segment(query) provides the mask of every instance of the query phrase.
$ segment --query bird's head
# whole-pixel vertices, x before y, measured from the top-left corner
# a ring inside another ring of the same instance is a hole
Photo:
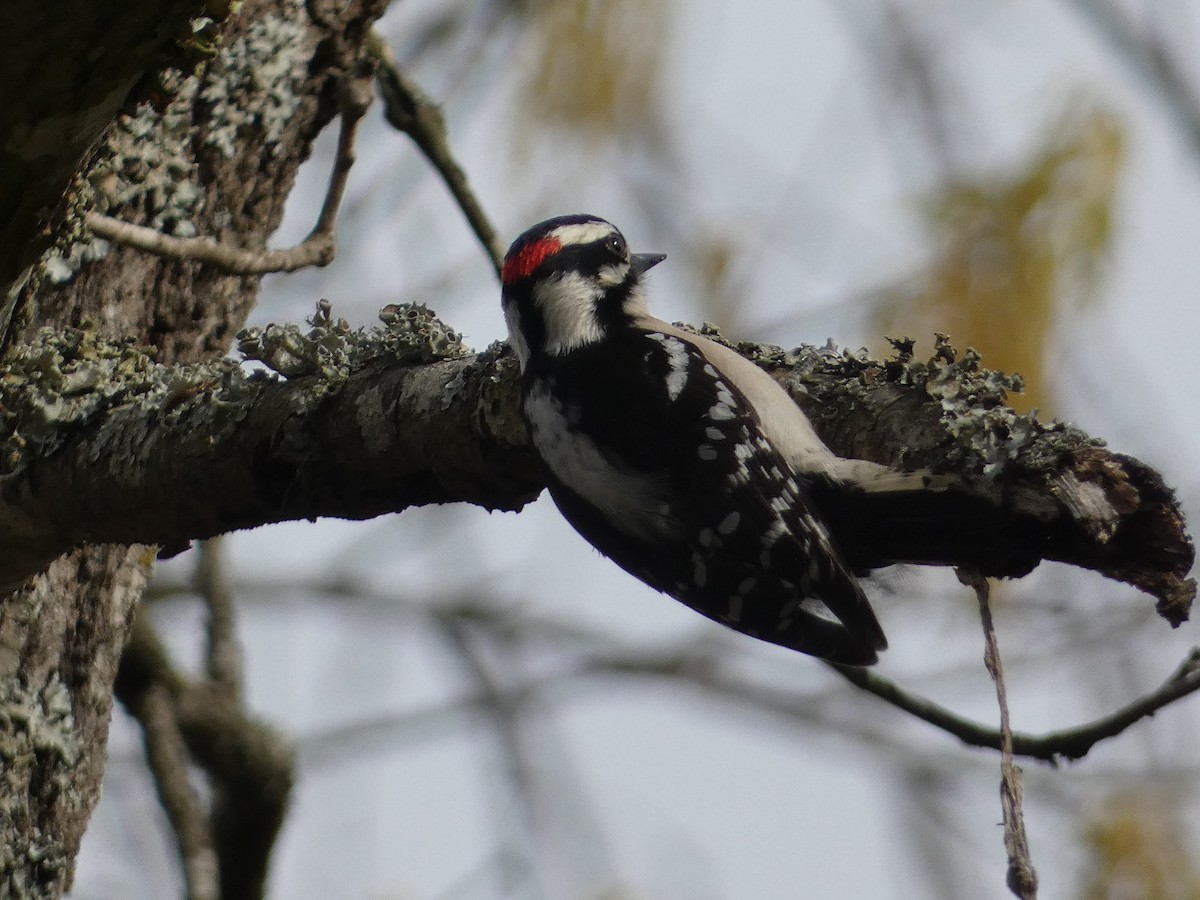
[[[559,356],[599,340],[647,310],[639,281],[643,273],[666,257],[661,254],[631,254],[621,231],[607,221],[591,215],[567,215],[540,222],[519,236],[509,248],[502,269],[502,301],[511,342],[524,369],[533,355]]]

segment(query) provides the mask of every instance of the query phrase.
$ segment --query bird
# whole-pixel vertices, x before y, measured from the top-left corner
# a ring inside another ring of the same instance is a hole
[[[724,345],[651,316],[646,298],[647,273],[667,257],[659,253],[633,253],[620,230],[597,215],[571,214],[544,220],[517,236],[503,260],[501,301],[509,337],[521,371],[521,407],[531,440],[545,466],[549,494],[568,523],[594,548],[634,577],[713,620],[746,635],[844,666],[874,664],[888,642],[859,577],[894,562],[971,563],[972,548],[1000,519],[994,507],[956,488],[954,478],[892,470],[872,462],[838,457],[824,444],[801,409],[767,372]]]

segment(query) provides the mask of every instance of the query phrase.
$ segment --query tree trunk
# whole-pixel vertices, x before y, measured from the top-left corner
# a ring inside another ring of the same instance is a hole
[[[204,234],[241,247],[262,247],[280,220],[285,198],[315,136],[337,112],[336,89],[340,71],[357,58],[367,28],[384,6],[383,0],[356,0],[328,8],[284,0],[249,0],[220,28],[186,17],[206,11],[197,3],[156,4],[126,15],[90,3],[20,4],[0,15],[0,83],[5,88],[0,173],[0,278],[10,287],[2,321],[6,344],[30,340],[37,327],[62,328],[90,321],[103,337],[129,337],[156,348],[163,362],[192,361],[224,352],[256,299],[258,277],[228,277],[193,263],[172,262],[98,241],[81,230],[80,214],[89,208],[178,235]],[[0,819],[0,896],[57,897],[70,887],[78,845],[99,793],[116,670],[131,620],[155,556],[152,546],[82,546],[59,558],[25,586],[7,595],[0,610],[0,715],[7,724],[0,750],[4,815]],[[41,266],[25,269],[49,244]]]

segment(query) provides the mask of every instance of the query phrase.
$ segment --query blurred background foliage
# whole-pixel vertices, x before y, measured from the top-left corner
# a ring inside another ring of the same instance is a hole
[[[527,82],[521,92],[526,99],[521,108],[528,130],[553,126],[576,130],[588,137],[601,140],[649,128],[660,104],[662,50],[673,4],[659,0],[607,0],[593,3],[586,0],[533,0],[524,8],[535,61],[526,71]],[[526,140],[543,131],[521,131]]]
[[[1191,510],[1200,499],[1194,448],[1199,418],[1189,356],[1197,347],[1195,235],[1200,232],[1200,26],[1191,0],[1035,0],[999,5],[978,0],[716,3],[643,0],[404,0],[380,24],[404,66],[444,103],[455,150],[504,236],[550,214],[588,210],[614,219],[638,249],[670,253],[651,281],[654,308],[666,318],[717,322],[734,338],[856,347],[910,334],[926,349],[935,331],[981,351],[986,366],[1022,373],[1027,389],[1013,404],[1076,420],[1162,467]],[[243,604],[248,691],[257,710],[294,736],[300,749],[299,796],[276,859],[272,897],[579,898],[1005,897],[994,756],[966,750],[846,687],[808,660],[730,636],[626,578],[576,541],[544,501],[515,517],[458,509],[420,510],[362,525],[293,526],[232,537],[230,575]],[[1197,704],[1176,705],[1071,768],[1027,767],[1026,806],[1045,900],[1198,900]],[[267,283],[256,321],[299,320],[324,296],[353,322],[371,323],[384,302],[425,300],[480,347],[503,335],[495,282],[442,186],[408,144],[374,120],[366,123],[333,267]],[[1094,718],[1157,686],[1195,638],[1195,629],[1169,633],[1135,592],[1050,565],[1007,587],[998,622],[1017,728],[1043,732]],[[897,570],[869,584],[892,641],[882,671],[979,721],[996,720],[971,602],[949,574]],[[163,897],[178,883],[131,724],[115,727],[108,788],[82,862],[77,896]],[[203,627],[186,555],[160,569],[154,615],[176,654],[187,660]],[[281,232],[307,233],[328,171],[330,145],[316,149]],[[1165,345],[1182,348],[1182,363],[1160,365]],[[772,699],[783,695],[805,701],[788,715]]]
[[[984,174],[972,179],[955,178],[937,187],[922,205],[933,256],[926,270],[889,293],[877,312],[878,331],[889,336],[926,335],[932,331],[947,333],[958,347],[972,346],[982,354],[985,365],[1024,376],[1025,392],[1010,399],[1015,407],[1053,415],[1051,354],[1053,330],[1065,311],[1082,302],[1093,301],[1111,249],[1113,220],[1126,131],[1117,114],[1078,103],[1048,126],[1041,146],[1012,172]]]

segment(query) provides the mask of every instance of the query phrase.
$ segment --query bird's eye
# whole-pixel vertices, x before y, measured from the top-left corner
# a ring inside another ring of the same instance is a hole
[[[615,257],[619,259],[624,259],[626,255],[626,245],[624,239],[618,235],[614,235],[605,240],[605,248]]]

